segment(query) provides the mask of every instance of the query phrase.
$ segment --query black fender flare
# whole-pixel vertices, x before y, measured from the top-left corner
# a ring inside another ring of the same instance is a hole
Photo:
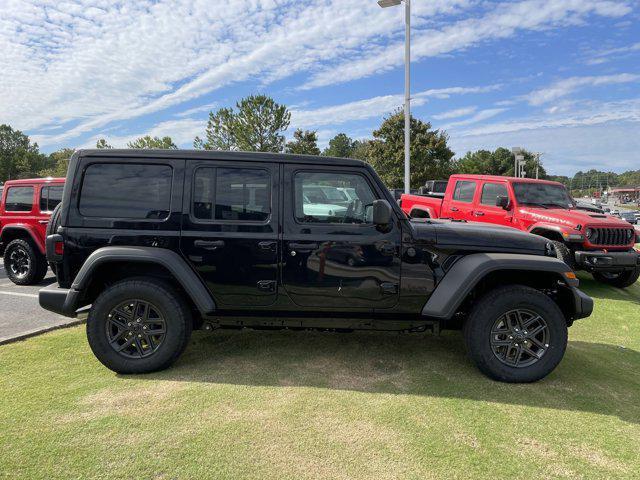
[[[571,268],[557,258],[553,257],[519,254],[495,253],[478,253],[464,256],[455,263],[440,282],[425,304],[421,315],[441,319],[448,319],[452,317],[474,287],[488,274],[496,271],[519,270],[527,271],[548,272],[552,274],[559,274],[570,287],[577,287],[578,281],[565,278],[562,273],[570,272]]]
[[[127,247],[111,246],[98,249],[91,254],[86,260],[72,283],[69,294],[73,299],[67,298],[67,301],[75,302],[79,295],[87,286],[93,273],[97,267],[110,262],[150,263],[159,265],[167,269],[190,297],[202,315],[211,315],[216,309],[216,304],[210,293],[198,276],[180,255],[171,250],[153,247]],[[74,309],[75,305],[67,305],[69,310]]]

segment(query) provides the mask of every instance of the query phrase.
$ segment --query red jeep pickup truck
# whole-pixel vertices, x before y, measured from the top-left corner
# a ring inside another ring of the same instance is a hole
[[[503,225],[546,237],[555,245],[557,256],[572,268],[589,271],[597,281],[624,288],[634,284],[640,275],[640,253],[634,250],[634,244],[640,240],[633,227],[628,223],[617,218],[576,209],[575,202],[562,184],[550,181],[521,178],[479,175],[452,175],[449,181],[444,198],[403,194],[400,201],[403,211],[412,218],[444,218],[456,220],[482,222]]]
[[[31,179],[7,181],[4,186],[0,202],[0,254],[4,254],[4,266],[8,278],[13,282],[19,285],[27,285],[39,283],[47,273],[47,263],[45,255],[45,248],[46,228],[54,208],[61,202],[65,178],[47,178],[45,179]]]

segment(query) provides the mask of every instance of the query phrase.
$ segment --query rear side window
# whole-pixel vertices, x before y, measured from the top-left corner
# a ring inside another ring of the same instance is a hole
[[[474,196],[476,187],[476,183],[468,181],[458,181],[454,191],[453,200],[469,203],[473,201]]]
[[[33,187],[13,187],[9,188],[6,196],[5,211],[12,212],[29,212],[32,210],[34,189]]]
[[[271,184],[270,174],[267,170],[254,168],[236,168],[204,167],[196,170],[194,181],[194,187],[192,210],[193,215],[196,219],[213,221],[214,220],[242,222],[262,222],[267,221],[271,213]]]
[[[166,219],[169,215],[171,204],[172,176],[172,168],[165,165],[137,164],[126,163],[91,164],[85,171],[79,202],[79,211],[83,216],[90,217],[143,219]]]
[[[62,201],[63,186],[45,186],[41,188],[40,199],[40,212],[52,212],[58,204]]]
[[[508,196],[507,189],[504,184],[492,183],[485,183],[483,186],[481,200],[481,204],[485,205],[496,206],[496,201],[498,196]]]

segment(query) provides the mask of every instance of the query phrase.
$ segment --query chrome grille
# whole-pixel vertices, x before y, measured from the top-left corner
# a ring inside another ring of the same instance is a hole
[[[596,228],[590,227],[593,233],[589,239],[590,243],[596,245],[619,246],[624,246],[631,243],[628,233],[629,229],[625,228]]]

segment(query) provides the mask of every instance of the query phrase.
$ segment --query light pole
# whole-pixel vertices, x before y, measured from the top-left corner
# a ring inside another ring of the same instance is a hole
[[[404,174],[404,189],[406,194],[410,193],[410,0],[379,0],[378,3],[380,7],[385,8],[399,5],[404,1],[405,5],[405,102],[404,106],[405,124],[405,151]]]

